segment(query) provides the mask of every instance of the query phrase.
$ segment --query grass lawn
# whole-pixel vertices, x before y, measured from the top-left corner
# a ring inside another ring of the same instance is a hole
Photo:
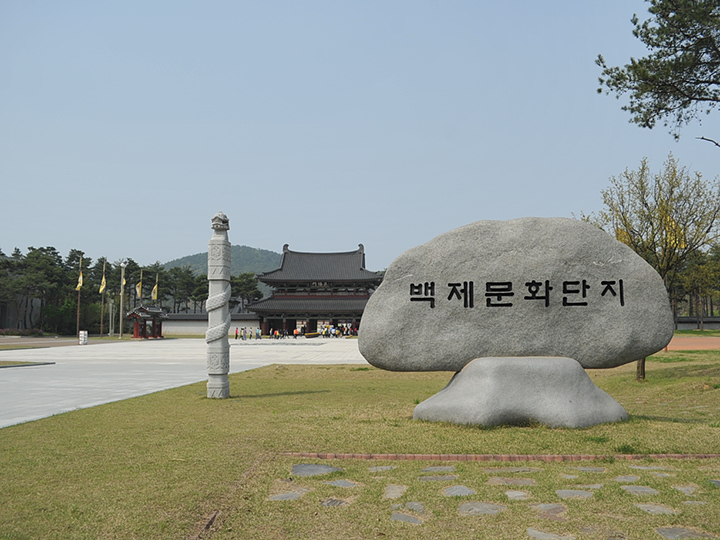
[[[589,372],[592,380],[626,407],[630,421],[581,429],[551,429],[541,426],[482,428],[412,421],[413,406],[446,386],[450,373],[393,373],[362,366],[272,366],[231,376],[231,399],[208,400],[202,383],[0,429],[0,538],[7,539],[181,539],[195,536],[212,513],[220,512],[212,527],[199,538],[274,538],[527,538],[526,527],[584,538],[660,538],[651,527],[679,526],[695,528],[720,536],[720,490],[709,479],[720,480],[720,459],[625,461],[615,454],[720,453],[720,351],[663,352],[648,359],[646,382],[634,382],[635,365]],[[599,462],[547,463],[454,463],[459,483],[474,489],[478,495],[462,498],[441,496],[440,489],[452,484],[418,481],[423,467],[450,463],[410,461],[313,460],[284,457],[282,452],[318,452],[454,454],[593,454],[607,457]],[[487,484],[492,476],[513,476],[488,469],[520,465],[538,469],[518,475],[536,481],[528,490],[530,501],[508,501],[505,486]],[[390,521],[392,505],[421,500],[427,509],[421,526]],[[457,516],[460,499],[502,503],[507,509],[496,516]],[[345,469],[330,476],[288,479],[294,463],[322,463]],[[650,501],[626,494],[614,477],[634,474],[642,478],[637,482],[661,492]],[[320,503],[344,489],[323,483],[343,477],[363,486],[346,492],[347,507],[324,507]],[[559,501],[554,491],[587,484],[604,484],[589,500]],[[565,503],[567,521],[540,519],[528,503]],[[289,486],[311,490],[296,501],[268,502],[269,495],[287,490]],[[680,512],[676,515],[649,515],[634,505],[643,502],[661,503]],[[382,498],[386,484],[408,485],[408,495],[394,501]],[[604,473],[577,472],[576,466],[603,466]],[[695,486],[698,495],[688,496],[672,486]],[[398,468],[381,473],[369,471],[369,466],[392,465]],[[685,505],[688,499],[704,501],[705,505]],[[664,469],[631,469],[631,465]]]

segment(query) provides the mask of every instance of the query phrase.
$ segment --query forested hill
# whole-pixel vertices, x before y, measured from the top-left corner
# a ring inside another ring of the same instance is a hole
[[[281,254],[272,251],[237,245],[231,246],[231,274],[235,276],[241,273],[251,272],[258,273],[273,270],[279,267]],[[163,265],[166,270],[176,267],[189,266],[196,275],[207,274],[207,267],[208,253],[206,252],[187,256],[167,262]]]

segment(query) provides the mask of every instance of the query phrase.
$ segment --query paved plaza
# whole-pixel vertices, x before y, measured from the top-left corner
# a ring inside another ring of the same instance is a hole
[[[110,338],[84,346],[76,345],[77,341],[52,342],[53,338],[42,338],[47,343],[64,346],[0,351],[0,362],[14,361],[35,363],[40,365],[6,368],[0,369],[0,428],[78,409],[90,407],[207,380],[206,359],[207,345],[203,339],[180,339],[121,341]],[[278,340],[230,340],[231,349],[230,372],[235,373],[273,364],[366,364],[359,352],[356,339],[289,339]],[[27,341],[28,345],[37,346],[38,342]]]

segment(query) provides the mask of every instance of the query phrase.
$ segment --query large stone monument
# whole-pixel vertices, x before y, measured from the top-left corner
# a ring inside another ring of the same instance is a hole
[[[367,304],[360,326],[360,352],[373,366],[396,371],[457,371],[448,387],[416,407],[415,418],[485,425],[536,421],[555,426],[579,427],[628,418],[621,406],[592,383],[582,368],[612,368],[647,356],[665,347],[673,335],[673,319],[665,287],[657,273],[637,254],[596,227],[580,221],[563,218],[527,218],[508,221],[480,221],[449,232],[400,255],[387,269],[384,280]]]
[[[225,214],[219,211],[212,219],[213,235],[209,241],[208,252],[208,269],[209,295],[206,305],[208,316],[208,329],[206,333],[208,378],[207,393],[207,398],[229,398],[229,348],[228,333],[231,323],[229,308],[229,301],[231,293],[230,277],[231,255],[231,245],[228,239],[229,220]]]

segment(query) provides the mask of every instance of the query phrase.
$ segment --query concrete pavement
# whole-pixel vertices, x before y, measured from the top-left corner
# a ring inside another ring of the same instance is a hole
[[[90,407],[207,380],[206,363],[206,345],[203,339],[174,339],[113,342],[111,337],[106,342],[90,345],[0,351],[0,361],[14,361],[52,364],[0,369],[0,428],[78,409]],[[235,373],[273,364],[367,364],[359,352],[356,339],[290,339],[279,340],[231,340],[230,372]]]

